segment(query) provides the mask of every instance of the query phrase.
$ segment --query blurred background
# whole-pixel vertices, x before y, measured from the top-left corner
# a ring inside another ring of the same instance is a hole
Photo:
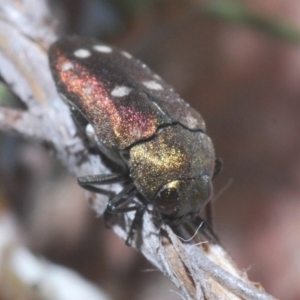
[[[59,36],[73,34],[96,37],[128,51],[145,62],[175,88],[182,97],[201,113],[206,121],[209,135],[214,142],[217,154],[224,162],[223,172],[214,181],[216,230],[223,245],[240,269],[247,270],[251,280],[261,283],[267,292],[280,299],[292,300],[300,299],[300,137],[300,0],[259,0],[228,1],[174,0],[53,0],[49,2]],[[169,291],[176,288],[138,253],[125,245],[112,231],[106,230],[102,219],[98,219],[90,208],[82,190],[78,187],[75,179],[41,146],[15,137],[0,134],[0,207],[10,207],[22,229],[22,236],[26,245],[35,253],[52,261],[75,269],[86,278],[99,285],[114,299],[148,300],[153,299],[180,299],[179,295]],[[8,105],[12,105],[13,97],[8,97],[4,87],[0,85],[0,99],[10,99]]]

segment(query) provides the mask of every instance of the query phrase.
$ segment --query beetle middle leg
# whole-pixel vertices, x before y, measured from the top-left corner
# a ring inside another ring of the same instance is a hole
[[[145,208],[145,206],[137,202],[132,206],[128,206],[133,198],[137,192],[135,185],[132,182],[125,186],[121,192],[117,194],[114,192],[105,190],[94,185],[100,185],[123,182],[129,180],[126,176],[116,173],[111,174],[103,174],[83,176],[77,178],[79,185],[85,189],[95,193],[99,193],[108,196],[109,200],[106,209],[104,213],[104,219],[106,226],[110,227],[110,219],[113,214],[123,214],[132,211],[136,211],[135,215],[132,222],[126,241],[126,245],[130,245],[130,243],[133,239],[134,234],[142,218]]]
[[[129,232],[126,241],[126,245],[130,245],[136,230],[142,219],[143,214],[145,210],[145,206],[142,204],[131,199],[136,195],[137,191],[133,182],[124,188],[120,193],[116,195],[108,201],[107,208],[104,213],[104,219],[107,226],[110,218],[112,214],[123,214],[131,211],[135,211],[135,215],[132,222],[130,226]],[[132,202],[136,203],[130,207],[128,204]]]

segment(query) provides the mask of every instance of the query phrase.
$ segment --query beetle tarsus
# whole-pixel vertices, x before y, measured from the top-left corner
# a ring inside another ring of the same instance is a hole
[[[138,205],[140,206],[136,206],[136,212],[133,220],[131,224],[129,232],[127,238],[125,242],[126,245],[129,246],[131,245],[136,231],[137,231],[137,229],[141,227],[141,223],[143,219],[144,218],[142,218],[145,211],[145,206],[143,205]]]

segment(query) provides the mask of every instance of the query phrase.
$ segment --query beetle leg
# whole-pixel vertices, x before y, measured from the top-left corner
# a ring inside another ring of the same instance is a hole
[[[124,213],[132,211],[135,211],[135,215],[131,224],[127,238],[125,242],[127,246],[130,246],[133,239],[134,235],[142,220],[142,217],[145,210],[145,206],[143,205],[137,204],[137,205],[118,209],[117,212],[112,213],[108,210],[105,211],[104,214],[105,225],[109,228],[111,227],[110,220],[111,216],[116,213]]]
[[[110,174],[104,174],[92,175],[82,176],[77,178],[78,184],[85,189],[96,193],[106,194],[108,195],[112,194],[114,197],[115,193],[114,192],[110,192],[95,186],[93,185],[103,185],[107,184],[118,183],[126,180],[126,178],[122,175],[117,173],[114,173]]]
[[[115,173],[113,174],[105,174],[91,175],[79,177],[77,179],[80,186],[89,191],[106,195],[111,198],[108,203],[104,215],[105,224],[109,227],[109,219],[112,214],[117,214],[124,213],[132,211],[137,211],[132,222],[127,239],[126,240],[126,245],[130,245],[130,241],[131,241],[141,219],[144,211],[145,207],[137,202],[132,206],[119,207],[124,205],[131,200],[131,198],[137,191],[135,185],[132,183],[127,185],[120,193],[116,194],[113,192],[94,186],[94,185],[98,185],[115,183],[125,181],[129,179],[124,176],[120,174]]]
[[[100,185],[116,183],[124,181],[127,179],[124,175],[116,173],[111,173],[113,174],[102,174],[92,175],[82,176],[77,178],[78,183],[81,187],[85,188],[91,185]]]
[[[131,210],[130,207],[119,207],[123,204],[124,204],[130,200],[130,197],[134,195],[137,191],[135,186],[134,183],[131,183],[124,187],[124,188],[120,193],[116,195],[111,199],[108,202],[106,211],[110,213],[116,214],[120,213],[124,213]]]
[[[136,210],[135,208],[136,212],[134,218],[130,227],[130,229],[125,243],[126,243],[127,246],[130,246],[133,239],[135,233],[137,229],[141,223],[143,219],[143,217],[142,219],[145,210],[145,206],[143,205],[138,205],[140,206],[135,206]]]
[[[130,245],[133,238],[135,232],[142,219],[143,213],[146,207],[138,202],[133,201],[136,204],[132,206],[124,206],[127,202],[132,201],[132,196],[137,192],[135,185],[132,183],[127,186],[118,194],[111,199],[110,199],[108,203],[107,208],[104,213],[104,217],[106,226],[110,227],[109,220],[112,214],[121,214],[132,211],[136,211],[135,215],[131,224],[130,227],[127,239],[126,240],[126,245]]]
[[[116,194],[116,193],[94,186],[95,185],[108,184],[120,182],[125,180],[125,177],[120,174],[114,173],[112,174],[105,174],[91,175],[79,177],[77,179],[79,185],[85,189],[92,192],[102,194],[108,196],[109,198],[113,198]]]
[[[137,211],[139,208],[138,204],[137,206],[133,206],[121,208],[116,212],[110,212],[107,208],[104,212],[104,222],[106,226],[106,227],[111,228],[112,225],[110,224],[111,222],[110,220],[112,216],[116,214],[120,214],[132,211]]]

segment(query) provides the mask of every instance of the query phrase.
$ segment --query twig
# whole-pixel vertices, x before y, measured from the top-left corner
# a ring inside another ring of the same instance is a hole
[[[17,227],[11,214],[6,209],[1,209],[0,214],[0,286],[1,296],[5,295],[6,299],[39,299],[44,300],[48,299],[63,300],[77,299],[100,300],[109,300],[109,297],[104,294],[99,288],[88,282],[73,271],[67,268],[53,264],[43,259],[38,258],[21,244],[21,238]]]
[[[43,0],[24,0],[15,7],[13,0],[3,0],[0,5],[0,69],[2,77],[11,88],[27,106],[28,110],[23,112],[0,108],[0,129],[8,131],[13,131],[52,146],[58,159],[67,167],[69,171],[77,176],[104,173],[110,172],[103,166],[99,155],[93,155],[88,152],[80,139],[76,137],[76,130],[70,116],[69,110],[57,94],[48,66],[47,51],[49,44],[56,38],[51,27],[42,16],[48,16]],[[133,245],[141,251],[145,257],[173,281],[180,290],[185,299],[248,299],[274,299],[259,288],[249,282],[245,274],[238,271],[235,266],[220,246],[207,243],[192,246],[181,242],[168,226],[163,225],[160,229],[154,225],[152,216],[146,212],[143,219],[143,227],[140,231],[139,242]],[[119,218],[113,229],[124,241],[127,237],[128,228],[133,218],[133,214],[129,213]],[[103,214],[107,200],[101,196],[88,193],[93,207],[98,214]],[[115,191],[121,188],[117,185],[112,185],[111,190]]]

